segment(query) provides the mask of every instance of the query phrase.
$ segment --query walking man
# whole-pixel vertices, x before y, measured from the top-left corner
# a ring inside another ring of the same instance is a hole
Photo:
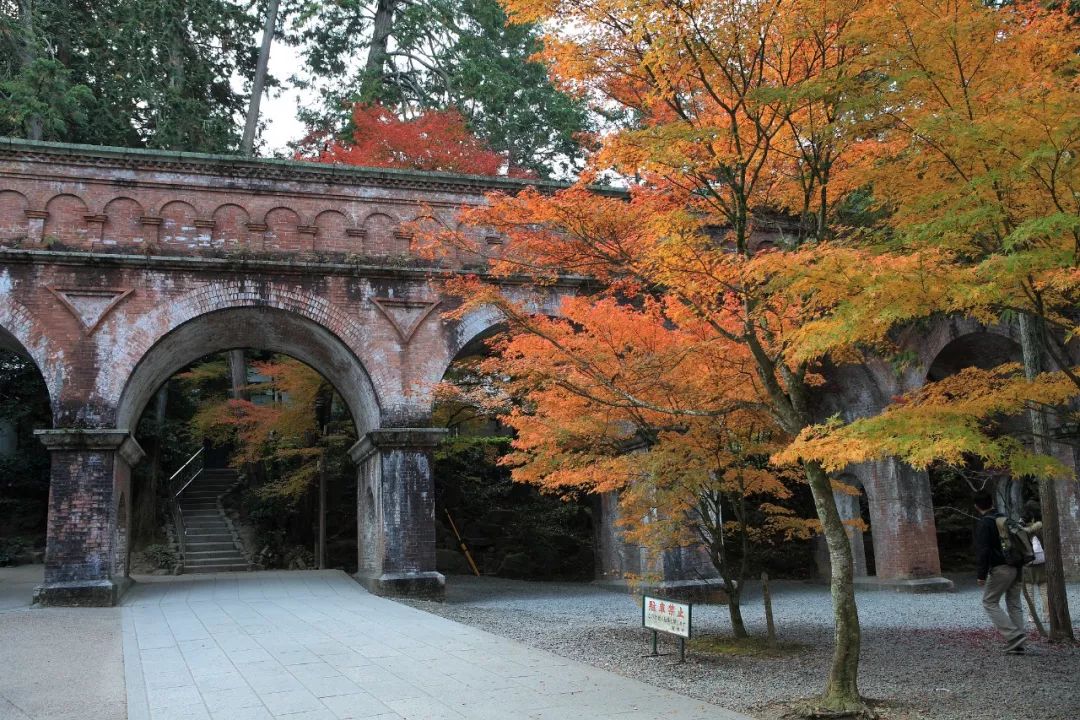
[[[978,584],[984,588],[982,603],[991,620],[1006,642],[1006,652],[1013,654],[1023,654],[1026,637],[1024,615],[1021,601],[1022,593],[1022,576],[1021,569],[1008,564],[1002,548],[1002,542],[996,519],[1004,516],[995,510],[993,499],[989,493],[981,492],[976,495],[974,502],[979,515],[975,532],[975,542]],[[1000,602],[1004,595],[1007,612],[1002,609]]]

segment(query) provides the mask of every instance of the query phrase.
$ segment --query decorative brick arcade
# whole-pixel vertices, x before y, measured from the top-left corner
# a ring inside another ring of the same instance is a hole
[[[521,183],[503,179],[339,167],[297,162],[0,140],[0,345],[34,359],[50,393],[54,428],[39,435],[53,455],[45,578],[37,599],[46,604],[113,604],[127,582],[130,470],[143,456],[131,433],[155,392],[171,375],[207,354],[250,346],[291,355],[321,372],[345,398],[361,439],[351,452],[358,471],[359,580],[376,592],[441,595],[445,581],[435,568],[431,453],[441,431],[430,427],[434,388],[454,358],[469,342],[501,322],[495,310],[479,310],[454,321],[444,315],[456,302],[441,290],[446,279],[482,269],[478,258],[461,255],[435,264],[420,254],[409,229],[428,222],[456,228],[459,208],[483,202],[484,192],[520,190]],[[873,508],[878,574],[901,579],[939,575],[932,509],[907,507],[909,498],[929,498],[926,478],[892,464],[858,471]],[[940,338],[918,341],[924,364],[898,381],[890,369],[863,369],[857,377],[838,374],[829,398],[851,416],[875,410],[897,390],[923,382],[937,352],[964,329],[946,329]],[[507,289],[540,312],[556,314],[561,298],[577,289],[569,278],[537,296],[508,282]],[[513,252],[513,245],[469,229],[498,252]]]
[[[485,191],[519,189],[521,184],[498,179],[347,168],[289,162],[7,141],[0,142],[0,345],[31,356],[43,374],[50,394],[54,428],[39,435],[53,455],[45,581],[37,596],[43,603],[112,604],[127,582],[130,469],[143,455],[130,434],[155,391],[174,373],[207,354],[238,347],[254,347],[290,354],[321,372],[345,398],[362,439],[352,451],[359,472],[359,580],[378,592],[440,595],[445,581],[435,568],[431,450],[442,431],[429,427],[433,390],[460,349],[501,320],[495,311],[479,311],[453,322],[443,316],[455,303],[440,291],[445,279],[476,268],[475,257],[437,263],[420,258],[408,229],[427,221],[454,227],[461,206],[482,202]],[[553,313],[574,284],[568,281],[543,294],[524,297],[539,311]]]

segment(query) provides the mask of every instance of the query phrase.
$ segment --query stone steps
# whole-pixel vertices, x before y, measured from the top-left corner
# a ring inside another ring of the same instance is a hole
[[[225,531],[203,532],[201,529],[195,532],[189,531],[185,533],[185,544],[190,546],[194,543],[207,542],[215,543],[220,542],[225,542],[232,543],[232,537],[231,532]]]
[[[236,572],[246,572],[250,569],[246,562],[234,564],[185,564],[184,574],[201,573]]]
[[[231,530],[218,504],[219,497],[233,487],[236,477],[234,470],[206,470],[185,490],[180,499],[180,506],[185,526],[185,546],[184,573],[236,572],[249,570],[248,561],[234,542]]]
[[[236,548],[231,539],[219,541],[211,541],[193,542],[189,537],[184,545],[189,556],[202,551],[225,551],[234,552]]]

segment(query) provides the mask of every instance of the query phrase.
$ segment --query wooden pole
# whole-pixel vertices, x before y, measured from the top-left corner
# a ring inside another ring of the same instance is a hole
[[[325,449],[318,463],[319,489],[318,502],[319,506],[318,511],[319,515],[318,530],[318,551],[317,564],[319,569],[325,569],[326,549],[326,474]]]
[[[448,509],[444,509],[452,530],[456,537],[459,543],[459,545],[476,577],[479,577],[481,574],[476,564],[473,559],[469,550],[464,540],[458,531],[449,513]]]
[[[1027,584],[1022,582],[1022,592],[1032,616],[1035,625],[1040,637],[1047,637],[1047,633],[1038,613],[1032,597],[1028,589]],[[1024,572],[1022,567],[1019,572]]]

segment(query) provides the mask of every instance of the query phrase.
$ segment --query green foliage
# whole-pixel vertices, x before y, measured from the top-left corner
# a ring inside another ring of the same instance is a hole
[[[26,538],[20,537],[12,537],[10,538],[0,538],[0,567],[14,565],[18,563],[20,557],[33,546]]]
[[[540,494],[536,488],[512,482],[507,469],[498,465],[498,458],[509,450],[509,437],[456,436],[449,438],[436,449],[435,466],[437,544],[442,548],[456,551],[458,546],[446,517],[447,509],[467,542],[482,572],[510,577],[591,579],[593,572],[591,512],[583,503]]]
[[[170,545],[160,544],[154,544],[146,547],[142,552],[144,558],[146,563],[158,569],[165,569],[170,570],[177,564],[177,558],[173,549]]]
[[[38,0],[20,0],[17,14],[0,20],[0,135],[30,136],[34,117],[42,123],[41,139],[212,152],[236,149],[247,96],[235,77],[250,79],[257,50],[254,44],[259,18],[249,12],[250,5],[224,0]]]
[[[359,100],[412,109],[458,108],[470,123],[471,129],[495,151],[506,154],[512,166],[531,169],[543,176],[568,173],[579,167],[581,152],[574,135],[589,128],[584,104],[557,90],[548,79],[545,66],[528,59],[541,49],[537,27],[529,25],[506,26],[506,15],[497,0],[427,0],[395,4],[391,35],[392,54],[380,77],[373,78],[356,59],[368,56],[370,40],[370,1],[344,0],[329,4],[314,0],[303,0],[295,16],[295,41],[303,46],[307,75],[300,84],[317,89],[325,100],[322,108],[302,112],[302,117],[312,128],[347,130],[349,109]]]
[[[0,134],[11,135],[30,135],[30,126],[36,122],[40,124],[41,139],[64,139],[74,129],[86,126],[88,115],[87,110],[93,101],[92,91],[85,85],[72,83],[70,71],[56,60],[38,57],[0,81]]]

